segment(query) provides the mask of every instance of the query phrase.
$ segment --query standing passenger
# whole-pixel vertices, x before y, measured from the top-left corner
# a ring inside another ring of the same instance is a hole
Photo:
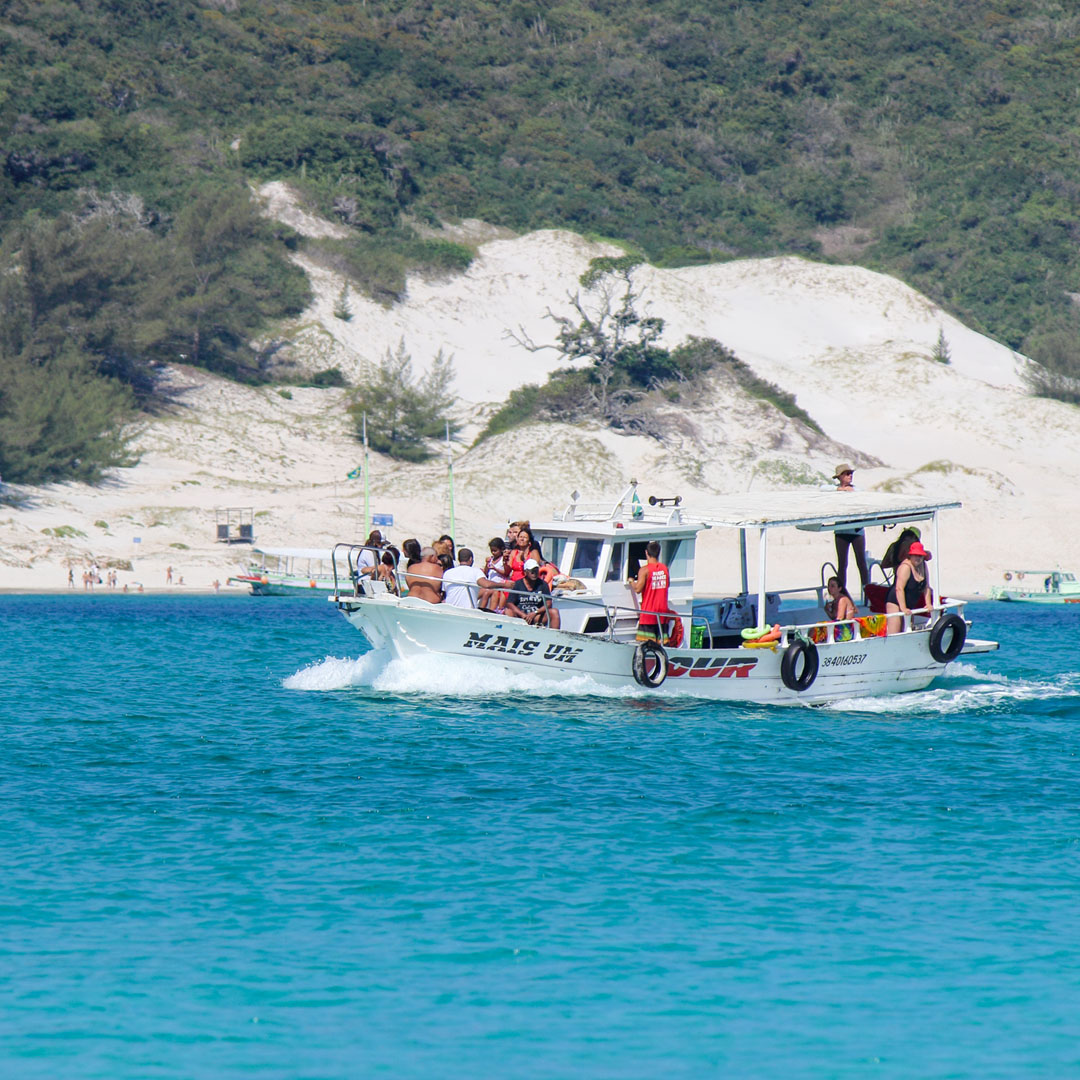
[[[837,576],[841,586],[846,588],[846,578],[849,549],[854,552],[856,562],[860,577],[863,595],[869,580],[869,572],[866,558],[864,529],[859,528],[852,530],[835,532],[835,543],[837,558]],[[837,491],[845,493],[856,492],[853,482],[854,469],[849,464],[840,464],[833,475],[838,482]]]
[[[898,615],[910,615],[912,610],[932,606],[932,597],[925,564],[932,556],[918,540],[910,545],[907,556],[897,569],[895,581],[888,593],[886,601],[886,611],[889,616],[887,623],[887,634],[901,632],[903,621]]]
[[[638,641],[660,641],[664,635],[661,631],[661,616],[669,616],[668,592],[670,583],[669,567],[659,560],[661,548],[658,541],[650,540],[646,546],[647,561],[639,570],[636,577],[629,580],[635,593],[641,596],[639,620],[636,635]]]

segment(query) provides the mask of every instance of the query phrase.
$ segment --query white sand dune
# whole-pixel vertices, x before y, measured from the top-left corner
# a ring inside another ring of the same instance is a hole
[[[483,238],[468,273],[445,280],[409,279],[407,299],[391,309],[352,293],[349,323],[332,314],[344,280],[308,263],[317,299],[289,330],[295,359],[314,370],[336,363],[355,380],[403,338],[419,372],[441,350],[453,354],[463,415],[473,418],[455,452],[458,541],[481,544],[515,516],[543,517],[576,489],[588,495],[617,494],[632,475],[645,493],[676,493],[701,506],[715,493],[819,483],[843,457],[856,460],[858,484],[962,499],[965,509],[945,516],[941,534],[943,583],[954,593],[986,592],[1009,566],[1080,568],[1077,512],[1070,496],[1080,476],[1080,409],[1026,396],[1023,375],[1027,360],[967,328],[899,281],[870,271],[786,257],[667,271],[643,268],[640,279],[650,313],[664,318],[669,348],[692,334],[720,339],[763,377],[792,393],[826,433],[824,437],[746,395],[721,376],[693,403],[671,405],[665,442],[577,425],[534,425],[468,448],[482,415],[516,386],[543,380],[560,362],[557,352],[528,353],[509,338],[521,326],[537,341],[553,337],[547,310],[568,312],[567,298],[591,258],[617,251],[556,230],[512,237],[466,222],[465,235]],[[215,509],[252,508],[257,543],[319,547],[358,537],[363,527],[361,486],[345,476],[362,458],[339,390],[292,389],[290,400],[273,389],[243,387],[179,365],[169,373],[181,401],[173,414],[146,422],[133,443],[140,460],[99,488],[70,484],[20,491],[21,505],[0,508],[0,589],[66,589],[68,566],[124,561],[120,583],[163,589],[168,565],[174,569],[174,590],[204,589],[235,571],[247,552],[214,542]],[[395,515],[394,538],[435,536],[449,525],[445,458],[412,467],[372,455],[372,510]],[[731,589],[737,582],[731,537],[709,535],[702,544],[697,576],[706,589]],[[792,585],[816,578],[829,540],[801,535],[786,539],[781,571]],[[325,234],[333,227],[299,211],[280,184],[263,188],[271,210],[302,231]],[[952,350],[949,366],[930,358],[940,330]],[[878,555],[889,539],[878,534],[867,539]]]

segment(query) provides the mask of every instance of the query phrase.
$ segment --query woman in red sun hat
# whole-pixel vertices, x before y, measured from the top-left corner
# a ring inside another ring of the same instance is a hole
[[[887,633],[901,632],[903,622],[899,614],[911,615],[912,609],[927,608],[933,603],[926,570],[926,563],[932,556],[917,539],[910,545],[907,555],[897,568],[895,580],[886,597]]]

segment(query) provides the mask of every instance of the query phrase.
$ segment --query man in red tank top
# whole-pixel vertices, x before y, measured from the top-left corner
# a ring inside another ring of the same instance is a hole
[[[647,562],[639,570],[636,579],[631,579],[630,583],[635,592],[641,596],[639,620],[636,635],[637,641],[660,641],[663,636],[658,615],[665,615],[669,612],[668,595],[670,576],[668,567],[659,561],[660,543],[654,540],[646,544]]]

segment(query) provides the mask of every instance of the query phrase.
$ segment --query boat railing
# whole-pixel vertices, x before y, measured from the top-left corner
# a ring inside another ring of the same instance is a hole
[[[334,599],[339,599],[342,583],[347,583],[349,595],[361,595],[361,579],[366,576],[359,571],[359,552],[371,551],[375,559],[374,566],[377,568],[388,549],[372,545],[338,542],[332,550],[331,557],[334,585]],[[342,573],[339,577],[339,556],[343,561]],[[393,572],[397,575],[399,571],[396,565]]]
[[[926,607],[913,609],[909,612],[875,613],[870,616],[858,616],[853,619],[831,621],[821,620],[810,623],[781,625],[780,645],[785,647],[796,637],[810,637],[812,632],[825,629],[827,634],[825,643],[840,643],[860,639],[868,617],[890,620],[901,619],[901,628],[897,631],[887,631],[885,637],[904,633],[930,631],[936,621],[935,614],[939,617],[950,609],[962,615],[965,601],[947,600]],[[851,637],[837,636],[846,630],[850,631]],[[922,620],[916,625],[916,618]],[[875,634],[867,636],[883,636]]]
[[[786,648],[797,637],[808,638],[815,631],[826,630],[826,639],[819,644],[838,644],[862,638],[866,618],[901,619],[901,630],[888,632],[887,636],[903,633],[929,631],[937,617],[951,610],[962,615],[965,602],[957,600],[946,600],[908,612],[880,613],[840,621],[816,620],[812,622],[781,625],[780,645]],[[568,602],[575,606],[592,607],[603,611],[606,617],[606,637],[615,641],[618,619],[633,618],[636,623],[640,608],[608,603],[600,594],[562,593],[552,590],[552,602]],[[335,590],[335,600],[340,596],[338,569],[338,553],[341,548],[347,561],[350,595],[373,595],[387,591],[384,583],[356,575],[357,552],[369,549],[381,555],[382,549],[342,543],[335,546],[333,555]],[[714,648],[712,629],[707,618],[690,613],[674,615],[688,622],[691,630],[697,625],[704,625],[708,638],[707,648]],[[479,600],[482,593],[509,592],[512,584],[507,582],[505,588],[482,587],[472,583],[454,582],[455,587],[465,588]],[[441,587],[444,583],[441,576],[419,574],[414,571],[407,576]],[[401,596],[406,596],[405,571],[395,567],[395,579]],[[812,587],[777,591],[779,595],[804,594],[818,591]],[[477,606],[471,610],[495,617],[503,617],[498,613]]]

